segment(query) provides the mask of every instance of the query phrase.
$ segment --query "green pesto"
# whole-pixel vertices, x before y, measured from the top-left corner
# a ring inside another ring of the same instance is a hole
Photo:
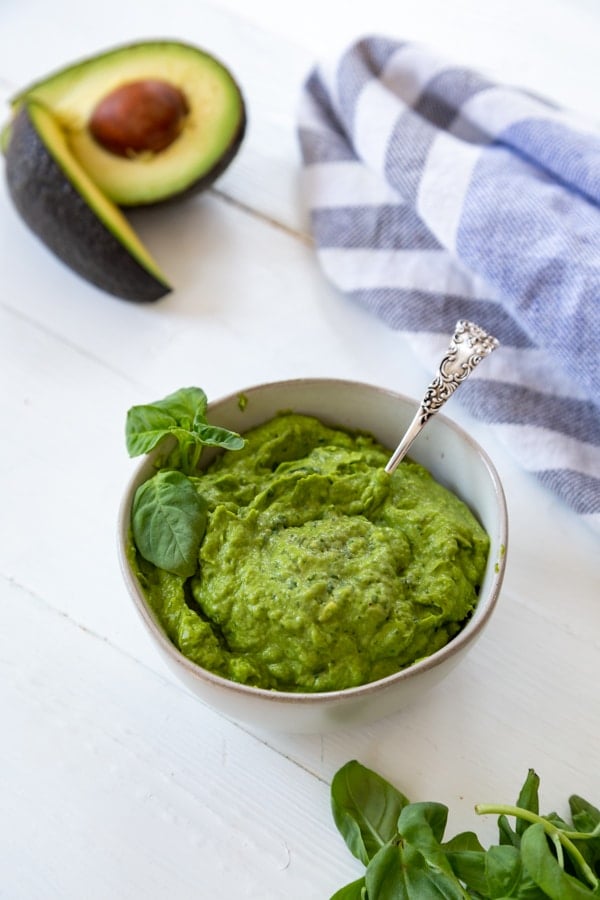
[[[156,568],[136,554],[134,561],[145,596],[172,642],[191,660],[228,679],[268,689],[311,692],[336,690],[373,681],[393,673],[444,646],[462,627],[475,607],[489,549],[489,538],[466,506],[419,465],[406,459],[391,476],[383,471],[390,453],[370,436],[328,428],[313,418],[286,413],[247,433],[244,449],[222,455],[193,481],[208,505],[208,522],[196,572],[187,580]]]

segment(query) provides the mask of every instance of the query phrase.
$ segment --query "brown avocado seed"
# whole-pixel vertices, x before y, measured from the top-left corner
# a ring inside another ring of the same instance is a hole
[[[146,152],[158,153],[170,146],[180,133],[186,116],[189,112],[189,106],[183,93],[174,85],[158,80],[142,80],[125,84],[108,94],[96,107],[89,121],[89,129],[95,140],[105,149],[119,156],[128,157]]]

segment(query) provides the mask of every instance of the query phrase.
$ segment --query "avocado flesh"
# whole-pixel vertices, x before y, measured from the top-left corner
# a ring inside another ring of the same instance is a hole
[[[48,108],[64,131],[72,154],[103,193],[119,206],[137,206],[153,204],[208,187],[235,156],[245,132],[245,107],[239,88],[228,70],[213,57],[197,48],[179,42],[155,41],[124,46],[72,65],[27,88],[13,99],[13,107],[16,111],[24,101],[34,99]],[[88,123],[98,103],[115,89],[125,84],[146,79],[164,80],[180,89],[187,99],[189,110],[181,133],[170,146],[156,154],[143,153],[131,158],[120,157],[104,149],[92,136],[88,129]]]
[[[156,300],[170,291],[170,287],[155,262],[120,211],[99,189],[71,152],[63,132],[49,111],[37,103],[27,100],[12,123],[5,150],[7,182],[12,199],[21,216],[33,232],[65,263],[89,281],[107,292],[126,299],[145,301]]]

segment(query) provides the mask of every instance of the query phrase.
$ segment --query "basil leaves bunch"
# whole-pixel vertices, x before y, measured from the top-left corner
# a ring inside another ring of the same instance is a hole
[[[193,574],[197,566],[199,548],[206,529],[207,505],[190,477],[198,474],[198,465],[203,447],[209,445],[231,450],[241,449],[245,442],[239,435],[227,429],[209,424],[206,418],[207,398],[203,390],[196,386],[178,390],[159,401],[130,408],[126,418],[126,447],[131,458],[164,447],[164,455],[157,460],[158,472],[139,487],[135,494],[132,511],[132,531],[135,544],[142,557],[162,569],[185,578]]]
[[[571,826],[554,813],[544,816],[539,815],[539,778],[533,770],[529,771],[515,806],[477,805],[476,813],[498,815],[499,843],[485,850],[474,832],[464,832],[444,841],[448,812],[447,806],[433,802],[412,803],[385,779],[356,761],[350,761],[337,772],[330,787],[334,821],[351,851],[366,867],[365,875],[335,893],[331,900],[499,900],[514,898],[523,900],[577,900],[600,895],[600,810],[576,795],[569,799],[572,821]],[[515,817],[515,828],[509,824],[509,817]]]

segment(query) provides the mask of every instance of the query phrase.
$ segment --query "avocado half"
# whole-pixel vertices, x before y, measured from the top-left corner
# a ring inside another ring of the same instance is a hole
[[[89,281],[107,292],[126,299],[145,301],[159,299],[171,290],[168,282],[121,212],[100,190],[70,152],[65,136],[47,109],[29,100],[19,111],[11,129],[11,137],[6,150],[6,172],[9,191],[16,208],[30,229],[66,264]]]
[[[94,284],[120,297],[143,300],[158,299],[170,290],[167,280],[117,207],[139,207],[171,201],[209,187],[232,161],[243,139],[246,123],[245,106],[239,87],[226,67],[200,48],[174,41],[151,41],[120,47],[69,66],[19,92],[12,100],[13,116],[2,135],[8,185],[14,204],[28,225],[61,259]]]

